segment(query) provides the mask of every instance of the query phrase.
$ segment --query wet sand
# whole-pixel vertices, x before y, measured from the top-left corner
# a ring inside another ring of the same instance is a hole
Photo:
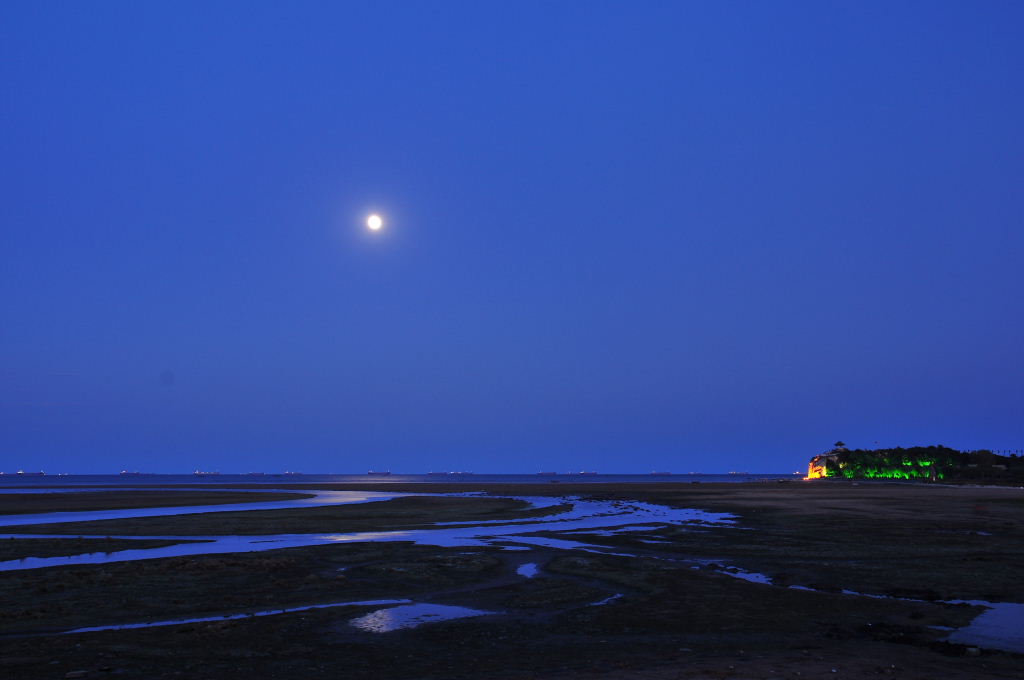
[[[1024,562],[1024,490],[904,485],[788,482],[767,484],[528,485],[483,489],[497,495],[577,495],[600,500],[635,500],[737,515],[736,525],[654,524],[636,531],[543,532],[537,536],[605,547],[609,553],[546,547],[506,551],[497,546],[451,548],[403,543],[350,543],[222,555],[206,555],[1,573],[0,676],[49,679],[84,669],[88,677],[353,678],[746,678],[797,677],[1024,678],[1024,656],[944,642],[948,628],[962,628],[986,609],[942,600],[1024,601],[1020,567]],[[251,531],[264,523],[312,532],[355,527],[387,531],[438,521],[509,519],[529,510],[498,499],[448,498],[416,504],[402,499],[357,506],[232,513],[137,519],[133,523],[160,522],[165,530],[193,526],[186,534]],[[143,629],[51,635],[41,633],[98,625],[231,615],[329,603],[398,600],[491,613],[380,633],[357,628],[350,622],[382,610],[374,605],[355,605]],[[467,485],[358,485],[359,490],[467,492]],[[773,585],[736,578],[737,574],[763,574]],[[844,595],[844,589],[883,597]]]
[[[20,489],[8,487],[0,495],[0,515],[45,513],[107,509],[112,510],[125,508],[168,507],[203,505],[229,504],[279,500],[296,500],[310,497],[307,493],[297,492],[285,494],[254,490],[245,492],[182,488],[170,492],[158,489],[111,490],[82,487],[33,493],[36,489]]]

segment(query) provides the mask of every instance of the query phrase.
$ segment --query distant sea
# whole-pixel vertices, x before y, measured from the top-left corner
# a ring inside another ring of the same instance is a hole
[[[802,475],[790,473],[668,474],[580,474],[576,473],[538,474],[473,474],[469,473],[405,474],[394,473],[386,475],[360,474],[154,474],[70,475],[45,474],[45,476],[7,473],[0,475],[0,486],[106,485],[127,486],[150,484],[201,484],[221,487],[242,484],[338,483],[343,484],[374,483],[454,483],[477,484],[486,483],[509,484],[589,483],[715,482],[745,482],[801,479]]]

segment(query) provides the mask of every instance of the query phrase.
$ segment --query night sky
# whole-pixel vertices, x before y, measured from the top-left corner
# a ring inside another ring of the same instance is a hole
[[[20,2],[6,0],[0,10],[0,469],[56,472],[301,470],[311,472],[467,470],[486,472],[794,471],[839,438],[852,447],[943,444],[960,448],[1024,448],[1024,2],[952,2]],[[379,233],[364,226],[373,211],[385,219]]]

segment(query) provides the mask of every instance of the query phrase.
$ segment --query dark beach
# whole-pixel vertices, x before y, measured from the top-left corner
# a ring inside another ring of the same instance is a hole
[[[1024,492],[1016,488],[953,487],[905,484],[794,481],[750,484],[592,484],[480,486],[364,484],[357,489],[441,493],[480,490],[494,496],[578,496],[586,499],[636,501],[734,514],[736,525],[653,525],[625,534],[573,533],[571,539],[607,548],[607,553],[546,547],[518,550],[365,542],[1,572],[0,668],[7,677],[286,678],[754,678],[787,677],[1024,678],[1020,654],[944,641],[949,628],[963,628],[985,608],[948,601],[1023,602],[1019,565],[1024,564]],[[559,511],[498,497],[405,497],[383,502],[272,511],[230,512],[12,527],[4,533],[106,536],[186,536],[414,530],[432,522],[525,521]],[[380,607],[348,606],[160,627],[60,635],[54,633],[80,627],[231,615],[310,605],[400,598],[492,613],[378,634],[357,629],[349,621]],[[3,559],[123,549],[133,539],[4,539]],[[182,493],[155,490],[77,495],[75,509],[158,505]],[[26,494],[6,497],[5,512],[37,512],[39,501]],[[533,579],[516,573],[527,562],[540,568]],[[230,499],[207,490],[203,504]]]

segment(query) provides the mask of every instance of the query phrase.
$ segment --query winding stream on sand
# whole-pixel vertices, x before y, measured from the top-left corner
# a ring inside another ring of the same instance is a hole
[[[274,501],[169,507],[136,508],[112,510],[72,511],[0,516],[0,527],[71,522],[95,521],[223,512],[294,509],[382,501],[419,494],[366,491],[300,491],[281,489],[210,489],[207,491],[226,491],[248,493],[261,492],[306,493],[313,494],[308,498]],[[35,489],[3,489],[0,493],[50,493],[54,491]],[[88,493],[92,491],[108,491],[112,489],[62,489],[56,490],[62,493]],[[117,488],[118,492],[136,490],[129,488]],[[154,489],[139,489],[149,491]]]
[[[615,552],[612,548],[564,538],[567,533],[609,536],[625,532],[649,532],[666,525],[734,525],[734,515],[635,502],[525,496],[512,498],[526,502],[532,509],[566,505],[566,510],[540,518],[436,523],[421,529],[373,532],[213,536],[95,536],[75,534],[4,534],[2,539],[63,539],[93,538],[182,540],[193,542],[160,547],[52,557],[31,557],[0,562],[0,572],[79,565],[88,565],[183,556],[263,551],[341,543],[374,542],[404,542],[441,547],[497,547],[507,550],[528,550],[534,547],[575,550],[638,558],[636,553]],[[479,494],[430,494],[342,491],[311,491],[311,498],[252,503],[49,513],[26,515],[0,516],[0,527],[240,511],[288,509],[385,501],[404,496],[422,495],[447,497],[474,496]],[[351,621],[354,626],[370,632],[386,632],[437,621],[486,615],[492,612],[403,600],[381,600],[322,604],[225,616],[79,628],[68,633],[79,633],[237,619],[334,607],[377,605],[385,607]],[[1024,653],[1024,604],[956,601],[988,608],[966,627],[950,632],[948,642]],[[717,573],[775,588],[769,576],[726,566]],[[517,569],[523,579],[537,576],[537,564],[527,563]],[[614,595],[592,605],[606,605],[622,596]],[[849,596],[886,597],[845,591]],[[539,534],[558,531],[562,538]],[[652,538],[644,542],[661,543],[664,539]],[[790,588],[811,590],[799,585]]]
[[[655,525],[708,524],[722,525],[733,524],[732,515],[689,509],[681,509],[639,502],[605,501],[542,497],[511,497],[528,503],[533,509],[567,504],[567,510],[540,518],[493,520],[473,524],[445,523],[434,524],[422,529],[392,531],[319,534],[236,535],[224,536],[108,536],[117,539],[148,539],[197,541],[160,547],[51,557],[31,557],[0,562],[0,571],[7,571],[78,565],[89,565],[170,557],[262,551],[338,543],[377,542],[404,542],[441,547],[499,547],[511,549],[534,546],[618,554],[606,548],[581,542],[532,534],[549,531],[558,532],[616,528],[627,529],[637,525],[636,530],[652,530]],[[306,506],[379,501],[410,494],[389,494],[340,496],[351,492],[328,492],[311,499],[305,499]],[[109,537],[72,534],[3,534],[0,538],[105,538]],[[225,506],[201,506],[215,509],[179,508],[163,508],[163,515],[226,511]],[[102,511],[111,514],[103,519],[146,517],[153,516],[144,509],[137,514],[135,510]],[[44,523],[25,521],[23,515],[0,519],[0,527]],[[52,514],[81,515],[76,521],[97,520],[96,512]],[[34,515],[50,523],[70,520]],[[449,494],[428,494],[442,497]]]

